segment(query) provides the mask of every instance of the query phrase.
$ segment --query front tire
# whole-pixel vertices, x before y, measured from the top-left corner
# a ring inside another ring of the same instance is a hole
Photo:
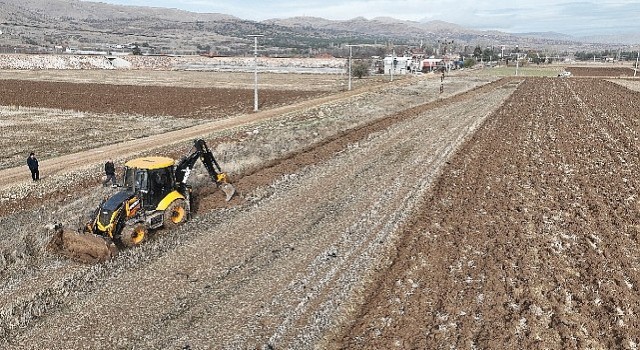
[[[183,224],[187,219],[187,209],[186,202],[182,199],[176,199],[168,206],[164,213],[164,226],[169,229],[173,229]]]
[[[146,226],[142,223],[138,223],[133,225],[126,225],[123,229],[120,238],[121,243],[126,247],[132,247],[137,246],[143,243],[147,238],[148,234],[148,230]]]

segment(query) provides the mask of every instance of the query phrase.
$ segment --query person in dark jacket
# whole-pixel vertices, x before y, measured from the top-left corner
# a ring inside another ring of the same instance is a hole
[[[39,179],[39,166],[37,158],[35,157],[35,153],[31,152],[28,158],[27,159],[27,164],[31,173],[33,182],[34,181],[38,181]]]
[[[103,186],[107,186],[108,182],[111,181],[112,183],[112,187],[116,187],[117,183],[115,173],[115,167],[113,161],[109,160],[105,163],[104,169],[106,177],[104,183],[103,181]]]

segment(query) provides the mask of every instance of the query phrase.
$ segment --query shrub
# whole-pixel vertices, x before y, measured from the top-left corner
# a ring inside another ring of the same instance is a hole
[[[463,63],[463,67],[465,68],[469,68],[474,66],[476,63],[476,61],[475,60],[470,58],[471,59],[465,59]]]
[[[369,71],[369,65],[367,62],[363,61],[356,61],[352,63],[352,65],[351,72],[353,77],[361,78],[365,76],[369,76],[370,72]]]

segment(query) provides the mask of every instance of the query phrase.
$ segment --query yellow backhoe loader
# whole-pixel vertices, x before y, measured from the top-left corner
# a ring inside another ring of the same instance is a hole
[[[186,183],[196,162],[200,159],[208,172],[211,179],[226,195],[227,202],[235,193],[235,187],[228,182],[227,174],[221,171],[220,167],[204,140],[196,139],[191,153],[178,162],[166,157],[144,157],[126,161],[121,190],[102,202],[76,232],[66,231],[59,225],[55,226],[55,232],[50,247],[62,254],[75,259],[88,262],[105,261],[114,256],[119,247],[129,247],[139,245],[147,239],[150,231],[163,227],[171,229],[186,222],[191,215],[192,187]]]

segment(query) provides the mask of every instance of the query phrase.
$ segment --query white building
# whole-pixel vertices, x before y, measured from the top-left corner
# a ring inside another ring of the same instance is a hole
[[[393,74],[399,75],[404,74],[410,73],[416,71],[416,68],[412,57],[398,56],[388,56],[383,59],[384,69],[384,74],[391,74],[393,69]]]

